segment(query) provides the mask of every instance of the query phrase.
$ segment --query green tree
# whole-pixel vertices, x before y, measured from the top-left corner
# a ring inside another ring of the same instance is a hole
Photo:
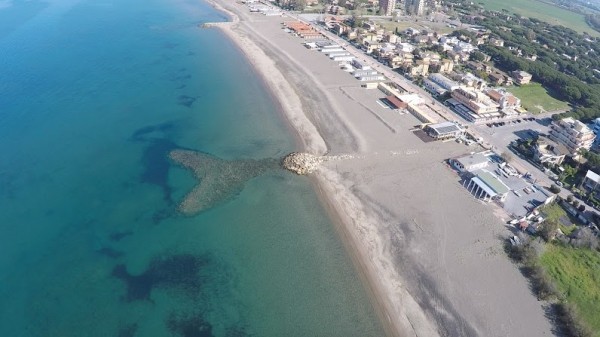
[[[470,55],[470,60],[473,61],[483,61],[485,60],[485,56],[482,52],[478,51],[473,51]]]
[[[551,221],[547,220],[542,223],[538,232],[541,237],[547,242],[553,240],[556,235],[559,225],[557,221]]]
[[[534,30],[530,28],[526,30],[525,37],[530,41],[534,41],[536,38],[536,34]]]
[[[562,174],[562,180],[568,179],[570,177],[575,177],[576,173],[577,175],[577,170],[576,168],[569,165],[565,165],[564,168],[564,170]]]

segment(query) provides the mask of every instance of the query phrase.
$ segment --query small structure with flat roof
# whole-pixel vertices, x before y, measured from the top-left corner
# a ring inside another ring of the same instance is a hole
[[[456,138],[464,134],[464,129],[455,122],[446,121],[441,123],[426,125],[425,130],[428,135],[437,140],[451,139]]]
[[[452,166],[461,172],[471,172],[483,169],[487,167],[489,162],[490,162],[487,156],[486,156],[481,153],[474,153],[467,156],[462,156],[464,157],[449,159]]]
[[[505,200],[510,188],[497,177],[487,170],[482,169],[473,173],[475,174],[468,182],[467,186],[468,191],[474,195],[477,198],[487,202],[494,200],[503,201]]]

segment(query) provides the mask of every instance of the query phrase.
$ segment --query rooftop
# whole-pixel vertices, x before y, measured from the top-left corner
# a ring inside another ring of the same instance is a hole
[[[449,121],[435,124],[433,124],[427,126],[439,135],[449,134],[455,132],[462,131],[462,128],[455,123],[453,122],[447,122]]]
[[[488,157],[484,155],[481,153],[475,153],[470,155],[461,157],[456,159],[458,161],[466,167],[468,167],[479,164],[486,163],[489,161]]]
[[[586,174],[586,179],[589,179],[597,183],[600,182],[600,175],[590,170],[588,170]]]
[[[482,182],[490,188],[495,194],[500,195],[506,194],[510,189],[508,186],[501,181],[493,174],[486,170],[481,170],[476,172],[476,179]]]

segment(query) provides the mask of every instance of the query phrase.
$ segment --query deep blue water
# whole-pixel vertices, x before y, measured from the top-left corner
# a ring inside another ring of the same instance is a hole
[[[222,21],[226,18],[202,2],[181,0],[69,0],[33,1],[1,0],[0,5],[0,299],[0,336],[380,336],[381,328],[363,288],[334,230],[306,179],[276,170],[248,181],[241,192],[209,210],[187,217],[177,211],[178,202],[198,183],[190,173],[171,162],[166,155],[174,148],[194,149],[232,161],[239,159],[279,158],[294,149],[293,138],[289,137],[265,88],[234,45],[215,30],[197,28],[201,22]]]

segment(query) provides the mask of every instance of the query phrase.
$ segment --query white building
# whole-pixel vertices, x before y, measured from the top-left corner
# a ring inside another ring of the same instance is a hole
[[[465,130],[460,126],[456,123],[447,121],[440,123],[427,125],[425,129],[428,135],[437,140],[453,139],[463,135]]]
[[[594,132],[597,136],[600,131],[600,117],[598,118],[596,118],[590,126],[593,132]]]
[[[555,142],[545,136],[540,135],[536,141],[533,150],[533,159],[538,162],[545,164],[545,163],[559,165],[563,162],[565,157],[569,152],[567,148],[561,143]]]
[[[473,52],[477,48],[471,44],[466,42],[459,41],[453,48],[454,51],[460,53],[469,53]]]
[[[576,155],[580,149],[584,149],[589,150],[593,143],[596,136],[590,128],[581,122],[569,117],[558,121],[554,121],[551,125],[549,133],[549,138],[554,141],[565,145],[571,155]]]
[[[443,75],[438,73],[435,73],[428,76],[428,79],[443,88],[448,91],[453,91],[459,88],[460,86],[458,83],[450,79]]]
[[[440,38],[440,42],[444,44],[453,45],[455,45],[459,43],[459,39],[457,37],[453,36],[443,36]]]
[[[365,70],[370,70],[371,68],[372,67],[362,62],[357,59],[356,59],[352,61],[352,66],[358,69]]]
[[[487,170],[482,169],[482,170],[474,172],[474,176],[470,180],[465,180],[465,184],[469,192],[473,194],[478,199],[488,202],[493,200],[504,201],[510,189],[507,185]]]
[[[521,100],[517,97],[503,89],[490,89],[486,91],[486,92],[489,97],[495,102],[499,104],[500,110],[506,113],[512,112],[521,108]]]
[[[592,191],[596,191],[598,188],[600,184],[600,175],[590,170],[588,170],[582,184],[585,188]]]
[[[489,158],[481,153],[476,153],[458,158],[449,159],[452,166],[461,172],[471,172],[483,169],[487,167],[489,163]]]
[[[406,0],[405,3],[405,7],[407,14],[420,16],[424,14],[425,12],[425,0]]]
[[[380,14],[387,16],[392,16],[395,10],[395,6],[396,2],[395,0],[380,0],[379,3],[381,12],[383,12]]]
[[[493,113],[498,111],[499,105],[491,100],[489,97],[482,92],[460,88],[458,88],[452,92],[452,97],[473,112],[477,114],[482,114]]]

